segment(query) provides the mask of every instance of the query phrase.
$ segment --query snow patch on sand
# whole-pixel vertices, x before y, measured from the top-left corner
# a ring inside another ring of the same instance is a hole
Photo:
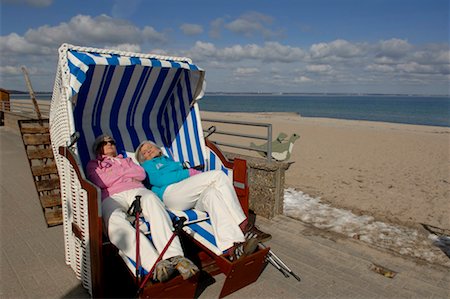
[[[302,192],[289,187],[284,194],[284,215],[297,219],[321,229],[332,231],[380,247],[394,251],[400,254],[419,258],[431,262],[445,265],[450,267],[450,260],[444,253],[450,256],[450,237],[446,236],[438,236],[434,234],[430,234],[426,236],[411,228],[389,224],[375,220],[373,217],[364,215],[360,216],[354,214],[350,211],[333,207],[320,201],[320,198],[314,198]]]

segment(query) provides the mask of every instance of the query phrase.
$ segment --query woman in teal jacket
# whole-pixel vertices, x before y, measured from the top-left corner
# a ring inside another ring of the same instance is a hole
[[[184,169],[181,163],[177,162],[166,156],[162,155],[161,149],[154,143],[150,141],[145,141],[137,148],[136,158],[147,173],[152,191],[156,193],[167,207],[174,210],[185,210],[193,208],[207,212],[210,217],[218,249],[224,252],[239,243],[246,254],[253,252],[257,246],[255,240],[262,241],[256,237],[246,240],[244,234],[253,228],[249,226],[234,189],[228,177],[220,170],[209,171],[203,173],[194,169]]]

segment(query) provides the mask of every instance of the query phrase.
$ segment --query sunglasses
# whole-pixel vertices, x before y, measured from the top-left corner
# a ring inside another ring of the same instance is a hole
[[[115,141],[103,141],[98,145],[102,147],[108,144],[109,143],[111,145],[116,145]]]

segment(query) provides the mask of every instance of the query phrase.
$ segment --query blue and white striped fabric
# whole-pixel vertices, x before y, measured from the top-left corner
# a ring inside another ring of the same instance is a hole
[[[73,101],[75,103],[74,116],[75,129],[82,134],[77,144],[78,153],[83,167],[95,156],[90,149],[96,137],[102,134],[111,134],[116,140],[118,149],[133,152],[142,140],[151,140],[165,149],[165,153],[179,161],[188,161],[192,165],[205,164],[204,157],[204,144],[198,109],[195,101],[203,89],[204,72],[194,65],[187,63],[128,57],[124,58],[117,55],[104,55],[69,51],[69,64],[71,72],[72,91],[74,92]]]
[[[208,170],[222,170],[228,177],[232,178],[232,169],[229,169],[223,165],[222,161],[220,159],[213,151],[208,148],[206,151],[206,156],[209,162],[208,165]]]
[[[148,58],[132,56],[126,56],[115,54],[110,54],[91,52],[83,52],[74,50],[68,51],[68,64],[70,71],[70,81],[69,83],[72,89],[72,95],[76,94],[86,79],[86,74],[90,67],[94,65],[105,65],[114,66],[118,65],[123,66],[139,65],[151,67],[164,68],[175,68],[173,69],[181,68],[194,71],[201,70],[195,65],[191,64],[188,62],[156,59],[157,58]]]
[[[224,254],[217,246],[212,227],[211,222],[207,213],[199,210],[192,209],[183,211],[171,210],[170,213],[171,217],[185,217],[187,220],[186,224],[183,228],[185,232],[216,254],[219,255]]]

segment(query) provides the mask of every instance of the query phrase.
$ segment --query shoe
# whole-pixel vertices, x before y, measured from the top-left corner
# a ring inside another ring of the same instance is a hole
[[[182,256],[176,256],[168,259],[171,261],[173,267],[178,271],[183,278],[185,280],[186,280],[195,275],[199,270],[197,266],[190,260]]]
[[[174,275],[176,271],[173,265],[170,260],[166,259],[158,262],[154,270],[153,277],[153,279],[163,282],[167,281]]]
[[[235,243],[235,245],[229,250],[230,254],[230,259],[231,261],[235,261],[243,257],[250,255],[255,252],[258,246],[259,241],[255,238],[251,238],[241,243]]]
[[[248,225],[244,234],[247,241],[248,240],[254,238],[255,238],[261,243],[269,241],[272,237],[271,235],[260,230],[254,225]]]

